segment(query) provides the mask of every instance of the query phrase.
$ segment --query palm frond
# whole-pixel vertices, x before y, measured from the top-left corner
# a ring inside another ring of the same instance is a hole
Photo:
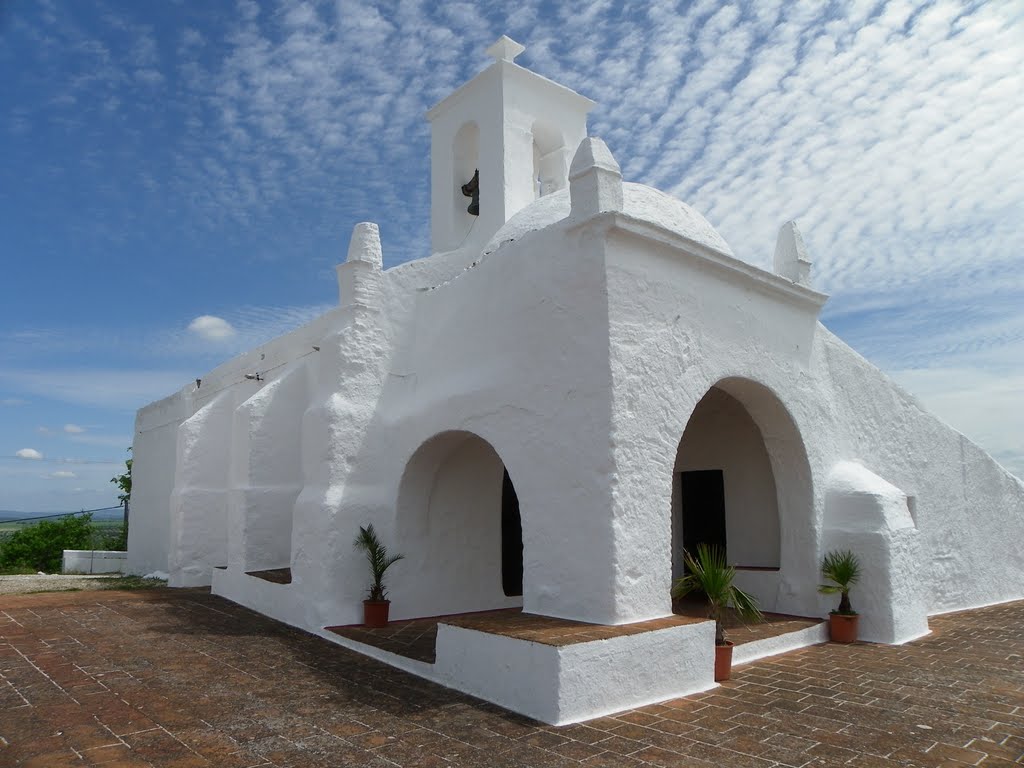
[[[368,591],[370,600],[385,600],[387,593],[383,580],[385,572],[396,562],[404,558],[403,554],[388,555],[386,546],[381,542],[371,523],[365,527],[360,526],[359,533],[353,541],[354,547],[365,552],[373,579]]]
[[[695,557],[691,552],[683,552],[688,574],[676,580],[672,590],[672,596],[678,598],[697,591],[704,593],[708,603],[708,616],[716,621],[716,642],[724,642],[723,620],[726,609],[732,607],[742,621],[758,621],[763,618],[756,604],[756,599],[733,584],[736,572],[734,567],[727,565],[724,549],[700,543]]]
[[[739,618],[744,621],[755,622],[761,621],[763,617],[756,603],[756,598],[737,587],[733,586],[731,596],[731,604]]]
[[[823,576],[837,586],[847,591],[853,585],[859,581],[860,573],[860,564],[859,559],[851,550],[838,550],[827,553],[822,560],[821,569]]]
[[[847,614],[854,612],[850,604],[849,593],[851,587],[859,581],[860,573],[860,561],[856,554],[849,550],[838,550],[827,553],[821,561],[821,574],[831,583],[819,585],[819,592],[823,594],[841,594],[840,602],[837,612]]]

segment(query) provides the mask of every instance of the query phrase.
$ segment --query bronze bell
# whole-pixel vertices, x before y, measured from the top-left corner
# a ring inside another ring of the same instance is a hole
[[[463,195],[472,199],[467,208],[468,213],[474,216],[479,216],[479,170],[477,169],[469,182],[461,186],[461,190]]]

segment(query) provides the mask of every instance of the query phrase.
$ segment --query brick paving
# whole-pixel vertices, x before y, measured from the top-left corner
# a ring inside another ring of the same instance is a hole
[[[224,766],[372,766],[498,766],[825,766],[995,766],[1021,764],[1024,753],[1024,601],[931,619],[932,635],[901,647],[820,645],[736,669],[732,681],[706,693],[568,727],[545,726],[401,672],[202,592],[156,590],[132,593],[77,593],[0,597],[0,766]]]

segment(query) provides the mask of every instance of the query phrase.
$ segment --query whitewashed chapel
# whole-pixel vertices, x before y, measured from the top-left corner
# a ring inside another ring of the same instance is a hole
[[[388,572],[392,620],[521,606],[526,613],[615,626],[671,615],[670,583],[681,572],[683,550],[703,541],[721,544],[764,610],[822,617],[835,602],[816,593],[822,552],[841,545],[860,553],[866,572],[855,594],[864,639],[897,644],[928,632],[928,614],[1024,597],[1024,486],[975,445],[941,422],[817,321],[827,297],[811,285],[809,258],[794,224],[782,226],[771,273],[745,262],[698,212],[655,188],[625,182],[605,143],[587,136],[586,118],[594,102],[513,63],[523,47],[504,37],[488,50],[495,62],[428,112],[431,131],[431,255],[384,271],[377,225],[356,224],[345,263],[338,266],[339,305],[309,325],[240,356],[137,414],[129,566],[133,572],[167,571],[172,586],[212,585],[213,592],[294,626],[329,637],[326,626],[360,623],[368,576],[365,560],[351,545],[359,526],[372,522],[389,548],[407,557]],[[570,722],[710,687],[713,628],[700,622],[559,648],[442,624],[433,665],[378,652],[388,662],[549,722]],[[287,575],[279,584],[258,575],[277,568]]]

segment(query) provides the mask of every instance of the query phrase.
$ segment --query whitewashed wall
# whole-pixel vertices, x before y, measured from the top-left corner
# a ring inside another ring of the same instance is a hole
[[[812,615],[816,610],[818,527],[809,470],[800,434],[783,407],[792,386],[806,377],[818,309],[825,297],[753,269],[729,256],[725,244],[696,242],[702,231],[698,221],[688,226],[689,238],[675,237],[661,229],[644,228],[624,219],[622,228],[611,233],[606,246],[610,324],[610,361],[614,382],[613,440],[616,447],[617,515],[625,534],[619,537],[624,583],[630,584],[649,612],[666,611],[671,577],[671,519],[673,478],[679,444],[696,405],[715,384],[743,404],[770,443],[767,447],[775,480],[779,518],[780,573],[760,577],[766,587],[754,590],[765,608]],[[634,218],[651,218],[641,210],[634,213]]]
[[[227,565],[246,571],[289,567],[291,562],[292,519],[295,501],[302,487],[301,432],[297,427],[309,396],[306,365],[287,367],[280,376],[261,388],[235,410],[232,428],[231,473],[228,506],[229,543]]]
[[[674,249],[638,237],[635,228],[611,237],[608,254],[613,373],[616,381],[616,442],[622,446],[617,462],[624,520],[648,538],[631,548],[648,573],[660,573],[658,591],[671,577],[669,514],[676,446],[698,401],[713,385],[726,390],[746,407],[763,436],[775,480],[780,523],[781,571],[776,575],[746,574],[744,580],[768,609],[808,615],[822,614],[834,605],[816,594],[819,560],[826,548],[821,539],[826,479],[835,464],[852,458],[909,496],[921,537],[922,566],[917,575],[927,587],[923,600],[929,613],[1024,597],[1024,557],[1013,542],[1024,538],[1024,495],[1021,484],[967,440],[925,412],[910,396],[815,321],[816,313],[794,292],[792,301],[771,298],[771,277],[751,281],[723,268],[726,258],[694,259],[685,243]]]
[[[183,422],[178,431],[175,484],[170,503],[170,546],[168,559],[169,586],[186,587],[210,584],[213,568],[227,565],[228,558],[228,521],[227,514],[233,414],[239,394],[238,390],[227,390],[220,393]]]
[[[823,327],[816,341],[815,357],[822,384],[818,407],[833,417],[814,437],[830,460],[830,468],[840,461],[851,458],[911,498],[912,517],[921,538],[922,567],[917,576],[923,581],[926,610],[931,614],[1024,598],[1024,552],[1017,544],[1024,539],[1024,482],[1009,473],[976,445],[926,411],[921,404]]]
[[[177,436],[179,426],[191,413],[188,395],[183,392],[178,393],[149,405],[139,411],[136,418],[133,445],[132,487],[126,569],[128,573],[139,575],[156,572],[167,572],[171,522],[170,503],[175,477]]]

